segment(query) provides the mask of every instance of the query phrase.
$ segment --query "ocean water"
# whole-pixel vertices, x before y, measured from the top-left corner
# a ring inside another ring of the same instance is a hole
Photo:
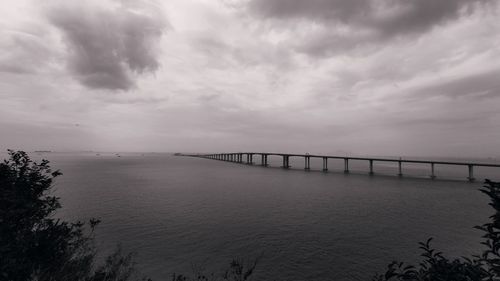
[[[479,245],[481,232],[472,227],[486,222],[492,211],[488,205],[488,198],[478,191],[484,177],[500,180],[500,169],[476,170],[477,183],[466,182],[467,172],[465,167],[448,168],[436,166],[438,180],[428,180],[429,167],[416,165],[404,167],[405,177],[397,178],[397,166],[375,164],[375,176],[367,176],[367,163],[351,163],[352,173],[343,175],[343,161],[330,161],[328,173],[303,170],[303,161],[291,158],[294,169],[286,170],[279,168],[280,158],[270,158],[271,167],[267,168],[205,159],[175,156],[168,154],[121,154],[121,158],[113,154],[77,153],[48,153],[32,157],[49,159],[53,167],[60,169],[64,175],[58,178],[55,187],[56,194],[61,197],[63,207],[58,215],[68,219],[100,218],[102,222],[96,231],[97,245],[103,255],[111,252],[119,242],[125,251],[136,252],[139,271],[155,280],[170,280],[172,272],[188,274],[201,269],[220,274],[234,257],[249,260],[261,256],[253,280],[369,280],[377,272],[383,272],[389,262],[396,259],[413,263],[420,261],[417,242],[433,237],[435,247],[449,256],[459,257],[479,252],[483,248]],[[321,161],[312,160],[312,168],[320,169]]]

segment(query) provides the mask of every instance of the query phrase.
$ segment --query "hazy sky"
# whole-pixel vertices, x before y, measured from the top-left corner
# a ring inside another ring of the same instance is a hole
[[[257,0],[73,1],[5,0],[0,3],[0,149],[52,150],[145,151],[282,151],[339,154],[409,155],[500,156],[500,0]]]

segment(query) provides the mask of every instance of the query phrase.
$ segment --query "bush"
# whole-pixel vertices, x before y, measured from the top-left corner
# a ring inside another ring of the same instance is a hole
[[[424,243],[419,243],[422,250],[423,261],[417,266],[409,265],[395,261],[389,264],[386,273],[373,277],[373,281],[394,280],[425,281],[436,281],[445,280],[463,281],[500,280],[500,183],[490,181],[486,180],[484,186],[480,191],[488,195],[491,200],[490,206],[494,207],[495,213],[490,217],[493,221],[474,227],[484,232],[483,236],[484,240],[482,243],[486,248],[481,254],[473,256],[469,258],[464,257],[452,259],[445,257],[442,253],[437,251],[430,246],[431,239]]]
[[[119,249],[112,255],[107,258],[105,263],[99,266],[95,264],[95,251],[93,231],[100,220],[92,219],[86,223],[80,221],[74,222],[68,222],[53,218],[54,212],[62,206],[56,196],[51,195],[51,189],[54,179],[63,173],[51,170],[48,160],[43,160],[39,163],[33,162],[25,152],[9,150],[9,159],[0,164],[0,280],[18,281],[35,280],[41,281],[76,280],[88,281],[93,280],[97,281],[114,280],[125,281],[130,279],[134,271],[133,260],[130,254],[124,255]]]

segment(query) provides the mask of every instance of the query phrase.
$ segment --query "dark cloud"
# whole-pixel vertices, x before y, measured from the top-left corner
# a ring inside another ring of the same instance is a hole
[[[465,14],[472,12],[477,8],[496,3],[494,0],[373,0],[311,0],[307,1],[299,0],[251,0],[248,5],[248,9],[255,15],[262,18],[284,21],[289,20],[302,20],[323,26],[321,33],[309,34],[304,40],[309,41],[297,47],[299,51],[313,55],[322,56],[330,55],[339,51],[396,37],[418,34],[425,32],[437,25],[456,19]]]
[[[159,66],[156,47],[161,36],[167,26],[166,21],[161,14],[148,4],[138,5],[136,2],[134,6],[125,4],[125,2],[116,2],[117,6],[113,8],[106,8],[94,5],[63,5],[49,9],[48,16],[51,23],[62,31],[64,41],[68,49],[68,66],[73,75],[84,85],[90,88],[97,89],[127,90],[135,86],[134,76],[147,72],[155,72]]]

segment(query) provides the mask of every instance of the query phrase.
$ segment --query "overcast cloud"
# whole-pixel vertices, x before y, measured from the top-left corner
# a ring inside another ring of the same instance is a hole
[[[66,2],[53,3],[48,9],[47,14],[48,21],[62,33],[62,39],[67,48],[67,64],[69,72],[79,81],[88,88],[120,90],[128,90],[135,86],[134,75],[156,71],[159,67],[156,46],[167,25],[166,21],[161,12],[157,11],[155,6],[139,1],[133,5],[126,2],[116,2],[112,7],[108,7],[90,2]]]
[[[8,1],[0,3],[0,47],[0,149],[15,148],[29,150],[168,151],[281,151],[405,156],[412,155],[433,156],[500,157],[500,47],[499,2],[492,0],[309,0],[239,0],[209,1],[200,0],[142,1],[115,0],[93,1]]]

